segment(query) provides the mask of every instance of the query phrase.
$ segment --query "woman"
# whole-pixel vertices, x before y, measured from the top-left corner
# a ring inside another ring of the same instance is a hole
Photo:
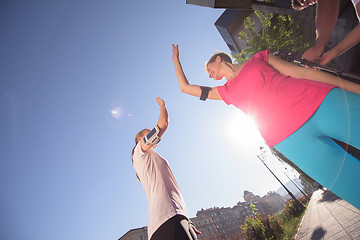
[[[149,202],[148,237],[151,240],[192,240],[197,239],[195,232],[200,234],[191,223],[187,216],[187,210],[178,185],[167,161],[154,150],[156,144],[161,138],[168,126],[168,113],[164,102],[159,96],[156,100],[160,108],[160,115],[156,126],[152,129],[150,134],[150,129],[143,129],[136,135],[135,140],[136,145],[133,150],[132,155],[133,164],[137,178],[141,183],[144,189]]]
[[[231,104],[255,118],[260,132],[269,146],[273,146],[314,179],[356,207],[360,209],[360,161],[347,153],[334,142],[332,137],[360,149],[360,85],[336,77],[323,72],[299,67],[280,59],[266,51],[257,53],[248,61],[240,66],[232,64],[231,59],[227,54],[223,53],[214,54],[206,64],[206,70],[210,78],[220,80],[225,77],[227,81],[226,85],[210,88],[189,84],[183,71],[179,58],[178,46],[173,45],[173,60],[178,81],[182,92],[205,99],[222,100],[227,104]]]

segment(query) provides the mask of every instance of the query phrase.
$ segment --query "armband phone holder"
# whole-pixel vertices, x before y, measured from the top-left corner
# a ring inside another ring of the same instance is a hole
[[[209,92],[211,89],[210,87],[206,87],[200,86],[201,90],[200,100],[204,101],[208,98]]]
[[[155,145],[159,143],[161,139],[158,135],[160,131],[160,129],[156,124],[153,129],[151,129],[149,133],[144,136],[143,140],[146,145]]]

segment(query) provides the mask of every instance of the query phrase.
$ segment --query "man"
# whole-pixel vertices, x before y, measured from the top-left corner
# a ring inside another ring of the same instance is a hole
[[[136,135],[135,140],[136,146],[134,147],[132,156],[133,164],[138,179],[141,183],[145,191],[149,204],[148,237],[151,240],[197,240],[196,233],[200,234],[191,223],[188,218],[185,203],[175,178],[166,159],[161,156],[154,150],[168,126],[168,113],[164,102],[159,96],[156,100],[160,108],[160,115],[157,124],[153,129],[143,129]]]

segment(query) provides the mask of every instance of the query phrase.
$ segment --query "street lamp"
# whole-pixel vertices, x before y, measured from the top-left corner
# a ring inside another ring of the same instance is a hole
[[[304,207],[296,198],[285,186],[271,170],[266,164],[264,161],[265,161],[266,157],[266,152],[264,148],[265,147],[260,146],[260,151],[262,152],[258,155],[257,156],[259,159],[271,173],[284,188],[287,192],[293,199],[295,202],[295,203],[299,208],[304,209]]]
[[[307,194],[304,193],[292,179],[290,179],[288,175],[284,172],[284,174],[294,185],[309,201],[310,199]],[[286,168],[285,168],[286,170],[288,169]]]

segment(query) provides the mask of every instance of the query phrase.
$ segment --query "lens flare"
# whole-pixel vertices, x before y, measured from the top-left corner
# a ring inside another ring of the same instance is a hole
[[[112,118],[119,119],[121,114],[121,110],[119,106],[114,107],[111,111],[111,115],[114,117]]]

